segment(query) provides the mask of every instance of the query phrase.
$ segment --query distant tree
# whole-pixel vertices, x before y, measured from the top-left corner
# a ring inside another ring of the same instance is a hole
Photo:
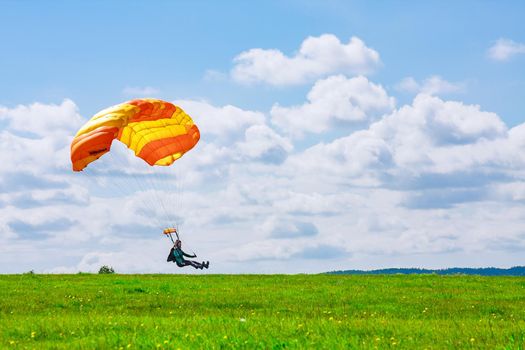
[[[343,270],[328,272],[328,274],[350,274],[354,275],[399,274],[426,274],[449,275],[470,275],[493,276],[525,276],[525,266],[515,266],[508,269],[490,267],[482,268],[457,268],[437,269],[405,268],[391,268],[375,270],[370,270],[366,271],[362,270]]]
[[[99,269],[98,273],[101,274],[114,274],[115,272],[113,268],[109,266],[105,265],[104,265]]]
[[[30,271],[23,273],[27,275],[31,275],[35,274],[34,270],[30,270]]]

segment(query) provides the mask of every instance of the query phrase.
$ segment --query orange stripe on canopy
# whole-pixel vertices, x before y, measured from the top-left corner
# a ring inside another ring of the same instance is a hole
[[[166,138],[157,139],[146,144],[137,156],[145,160],[149,165],[155,165],[160,160],[172,155],[177,155],[170,164],[172,163],[190,149],[198,142],[200,135],[198,128],[194,125],[188,129],[187,134]]]
[[[128,123],[135,122],[150,120],[166,119],[170,118],[174,114],[177,109],[177,107],[170,103],[152,103],[148,101],[144,100],[134,100],[127,103],[136,106],[140,108],[140,112],[139,112],[134,115],[129,119]]]
[[[168,102],[148,98],[129,101],[106,109],[98,113],[81,128],[71,143],[71,163],[74,171],[81,171],[89,164],[108,152],[114,139],[121,140],[141,158],[151,165],[170,165],[184,154],[195,146],[199,140],[200,134],[198,128],[190,117],[180,108]]]
[[[85,134],[79,136],[74,139],[71,145],[71,159],[74,171],[79,171],[92,161],[97,159],[110,150],[111,144],[117,135],[119,130],[119,129],[115,127],[102,126]]]

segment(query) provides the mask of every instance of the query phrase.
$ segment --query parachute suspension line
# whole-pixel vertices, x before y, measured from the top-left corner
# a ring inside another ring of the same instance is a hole
[[[132,174],[141,189],[144,195],[145,200],[147,201],[147,206],[155,212],[155,217],[159,230],[164,229],[165,223],[159,217],[156,212],[156,208],[159,208],[159,203],[158,196],[155,190],[150,183],[149,178],[149,166],[145,172],[141,172],[140,175]]]
[[[144,196],[141,198],[141,202],[146,204],[147,199],[147,195],[142,187],[141,181],[137,178],[135,173],[132,168],[131,172],[127,172],[126,169],[130,168],[126,159],[125,155],[119,152],[121,150],[117,149],[109,153],[112,160],[111,164],[119,164],[121,169],[124,169],[118,177],[119,181],[126,184],[126,187],[130,189],[132,193],[140,192],[144,192]],[[131,181],[130,177],[132,177],[134,181]],[[156,215],[152,215],[156,218],[157,219]],[[115,186],[118,188],[119,186]]]
[[[170,184],[173,189],[172,192],[176,197],[175,201],[177,208],[181,214],[182,213],[184,200],[185,188],[186,188],[185,183],[187,172],[182,169],[182,167],[180,167],[176,170],[175,179],[172,180],[174,181],[170,181]],[[179,220],[176,224],[177,233],[180,234],[182,233],[184,223],[183,220]],[[185,241],[185,245],[189,250],[194,251],[188,241]]]
[[[181,232],[181,228],[183,221],[183,216],[182,208],[183,210],[182,196],[181,198],[182,193],[182,189],[180,185],[180,178],[183,171],[179,168],[174,172],[168,180],[170,189],[171,196],[174,204],[174,208],[177,214],[177,220],[175,221],[175,225],[177,232]]]
[[[162,195],[159,195],[161,191],[159,187],[160,179],[158,174],[152,169],[148,169],[148,175],[150,175],[146,177],[146,180],[153,189],[154,195],[160,207],[164,213],[164,216],[168,223],[168,225],[172,225],[173,223],[169,212],[165,203],[165,199],[166,195],[165,191],[162,191]]]
[[[122,170],[132,168],[130,172],[125,171],[118,176],[118,180],[122,182],[123,186],[116,185],[115,187],[124,192],[122,188],[129,188],[133,194],[138,191],[142,194],[140,201],[148,208],[155,210],[154,200],[149,196],[147,188],[144,187],[144,183],[141,179],[142,176],[137,175],[136,171],[129,165],[125,155],[119,150],[114,150],[118,152],[108,152],[112,161],[111,164],[118,164]],[[159,230],[163,230],[163,225],[157,215],[155,213],[148,218],[153,219],[155,225]],[[128,149],[123,149],[124,152],[129,151]],[[130,192],[124,195],[129,196]]]
[[[173,168],[170,167],[162,170],[166,170],[155,174],[157,181],[161,181],[159,180],[160,175],[164,175],[162,184],[165,189],[166,187],[165,197],[163,198],[167,199],[167,218],[172,226],[176,228],[178,237],[179,224],[180,218],[180,212],[181,208],[178,201],[179,197],[175,191],[173,184],[176,183],[176,179],[178,178],[177,171],[173,171]],[[168,133],[171,134],[171,137],[176,138],[176,135],[173,130],[169,130]],[[173,181],[173,177],[175,177],[175,181]]]
[[[155,195],[154,190],[149,187],[144,183],[144,178],[147,181],[148,176],[144,174],[138,174],[131,173],[140,188],[143,195],[143,202],[149,209],[153,210],[154,214],[153,215],[157,224],[158,229],[161,230],[164,228],[164,224],[157,214],[156,208],[158,208],[158,204],[153,197]],[[152,194],[153,191],[153,196]]]
[[[178,233],[179,228],[180,214],[180,207],[177,200],[178,198],[174,192],[173,187],[173,178],[174,174],[173,173],[167,174],[164,180],[164,184],[167,188],[167,196],[169,205],[168,208],[168,213],[170,221],[172,226],[176,228]]]
[[[132,152],[129,149],[122,147],[108,153],[111,164],[117,164],[119,169],[131,169],[131,171],[124,171],[120,174],[114,177],[106,175],[109,178],[113,178],[113,182],[121,182],[115,184],[114,188],[125,197],[138,190],[142,194],[140,201],[148,208],[154,210],[159,209],[163,218],[159,218],[159,216],[154,214],[149,218],[154,220],[154,224],[159,230],[163,230],[167,225],[177,227],[169,212],[166,201],[163,197],[165,191],[161,191],[161,176],[155,171],[160,171],[160,169],[168,169],[163,167],[152,167],[148,165],[141,160],[137,159],[135,163],[133,159],[127,159],[125,152]],[[129,188],[130,192],[126,194],[125,188]],[[135,170],[137,165],[143,170]]]
[[[107,171],[99,171],[95,170],[90,167],[86,167],[88,168],[84,168],[82,172],[91,184],[91,185],[99,189],[101,184],[106,187],[110,187],[112,192],[118,196],[124,198],[129,197],[132,192],[133,194],[133,186],[130,185],[130,180],[124,177],[116,175],[112,175],[107,172],[112,170],[110,169]],[[126,192],[126,188],[130,189],[130,191]],[[159,226],[159,222],[154,226]],[[157,217],[154,218],[158,221]],[[111,197],[115,197],[114,195]]]
[[[154,172],[154,178],[152,179],[154,183],[156,183],[158,193],[162,193],[160,200],[161,201],[161,205],[164,211],[166,216],[166,220],[167,220],[170,226],[174,226],[174,220],[171,213],[172,203],[169,193],[169,187],[166,192],[166,185],[167,181],[158,173]],[[162,191],[158,187],[159,185],[162,189]]]
[[[182,215],[182,210],[184,202],[183,199],[184,190],[183,176],[183,172],[179,170],[172,184],[175,188],[174,187],[174,191],[176,198],[176,204],[180,214],[178,215]],[[178,232],[181,232],[183,224],[184,224],[182,220],[180,220],[181,222],[177,222],[176,229],[177,227]]]
[[[156,193],[161,193],[161,196],[157,198],[165,214],[166,219],[171,227],[175,227],[179,231],[180,211],[179,193],[177,191],[173,191],[173,183],[177,181],[173,181],[173,168],[158,167],[158,171],[151,171],[152,175],[151,181],[155,189]],[[176,135],[172,129],[167,131],[171,137],[176,138]],[[176,175],[175,180],[179,177]],[[159,185],[162,188],[158,188]]]

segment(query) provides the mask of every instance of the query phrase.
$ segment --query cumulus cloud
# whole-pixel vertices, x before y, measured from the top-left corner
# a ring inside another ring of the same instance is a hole
[[[9,173],[5,173],[0,180],[0,191],[4,193],[15,192],[26,190],[45,189],[51,189],[53,188],[58,189],[66,187],[67,183],[63,181],[51,179],[31,173],[25,172],[11,172]]]
[[[321,133],[325,132],[338,123],[357,123],[368,122],[393,109],[396,101],[387,95],[382,86],[372,83],[364,76],[349,78],[339,75],[320,80],[316,83],[307,95],[308,102],[300,106],[283,107],[277,104],[272,107],[271,112],[272,123],[292,136],[300,137],[305,133]]]
[[[525,198],[525,123],[508,128],[496,114],[482,110],[479,106],[446,100],[426,94],[418,94],[410,104],[394,109],[393,101],[381,87],[362,77],[350,79],[338,76],[322,80],[333,88],[343,86],[350,93],[331,98],[328,89],[314,89],[303,110],[310,113],[313,105],[325,99],[335,105],[347,102],[367,115],[361,127],[304,148],[286,134],[284,124],[270,123],[268,114],[229,106],[217,106],[201,101],[177,101],[195,120],[201,129],[203,137],[199,145],[173,167],[152,187],[148,172],[125,172],[69,174],[68,148],[70,139],[66,130],[48,135],[31,134],[4,118],[0,136],[14,151],[3,158],[16,164],[12,171],[0,170],[0,266],[9,266],[5,272],[20,272],[32,269],[55,272],[97,271],[102,264],[114,266],[119,272],[174,272],[173,267],[164,262],[169,246],[159,232],[171,219],[182,224],[182,234],[187,247],[213,262],[212,272],[318,272],[358,266],[363,267],[440,259],[445,265],[488,250],[508,254],[505,261],[519,261],[508,247],[524,240],[523,202]],[[332,117],[317,117],[324,126],[354,123],[349,109],[331,109]],[[13,267],[11,262],[20,254],[34,257]],[[38,233],[39,239],[28,245],[31,235]],[[78,117],[74,109],[69,109],[72,120]],[[30,167],[23,166],[29,160],[34,161]],[[170,188],[169,183],[177,183],[176,189]],[[304,129],[303,134],[318,135]],[[42,153],[50,153],[41,162]]]
[[[509,60],[513,57],[521,54],[525,54],[525,44],[519,43],[509,39],[504,38],[500,38],[488,49],[487,54],[490,59],[494,61],[504,62]]]
[[[65,184],[57,189],[47,190],[42,189],[42,187],[36,187],[29,192],[30,187],[24,189],[24,191],[13,194],[5,195],[7,203],[17,208],[23,209],[34,208],[45,206],[62,205],[72,205],[83,206],[89,204],[89,197],[86,189],[82,187],[68,185],[64,190]]]
[[[69,168],[68,156],[71,137],[82,124],[83,120],[74,102],[66,99],[60,105],[52,104],[48,105],[37,103],[26,106],[21,105],[11,109],[0,106],[0,120],[5,121],[5,127],[0,130],[0,148],[4,150],[0,155],[0,163],[12,165],[8,167],[1,167],[0,174],[14,171],[23,170],[27,173],[38,174],[42,173],[42,169],[49,169],[51,165],[55,170]]]
[[[446,172],[471,166],[488,156],[494,158],[481,150],[488,144],[496,152],[501,149],[497,144],[507,137],[507,127],[495,113],[481,111],[479,106],[473,105],[466,105],[460,102],[446,101],[427,95],[418,95],[411,106],[404,106],[387,117],[371,126],[371,131],[387,142],[392,150],[393,158],[397,165],[403,167],[413,167],[417,171],[432,170],[438,172]],[[461,161],[462,165],[455,163]]]
[[[509,182],[505,182],[496,184],[493,188],[493,193],[497,198],[502,199],[513,201],[521,201],[521,202],[525,201],[525,182],[515,181],[511,181]]]
[[[352,37],[347,44],[342,43],[337,37],[331,34],[325,34],[318,37],[309,37],[303,41],[298,52],[290,57],[276,49],[267,50],[258,48],[249,50],[241,53],[234,60],[235,65],[231,72],[233,79],[241,83],[255,83],[260,82],[275,85],[291,85],[300,84],[332,74],[342,73],[347,74],[366,74],[375,70],[380,64],[379,54],[374,50],[366,46],[362,40],[356,37]]]
[[[237,145],[240,155],[244,155],[251,159],[257,159],[265,162],[277,164],[282,163],[287,156],[288,153],[292,151],[293,147],[291,141],[275,132],[273,129],[266,125],[253,125],[246,129],[245,134],[245,139]]]
[[[301,251],[294,253],[292,257],[296,258],[320,260],[337,258],[343,256],[349,256],[343,247],[323,244],[319,244],[319,245],[311,247],[306,247]]]
[[[456,83],[447,81],[439,76],[435,75],[428,78],[421,82],[417,82],[413,77],[409,77],[405,78],[395,86],[397,90],[412,93],[420,93],[432,95],[437,95],[457,93],[463,92],[465,89],[465,84],[456,82]]]
[[[264,261],[274,261],[282,263],[296,259],[317,260],[317,261],[334,259],[344,257],[348,258],[349,254],[343,247],[333,244],[318,243],[310,240],[299,239],[295,237],[294,239],[272,239],[247,243],[235,251],[228,251],[227,253],[232,261],[241,262],[249,261],[253,263]]]
[[[227,165],[232,162],[256,161],[271,164],[280,164],[294,148],[289,139],[281,135],[268,125],[266,116],[261,112],[246,110],[230,105],[218,107],[203,101],[181,100],[174,103],[183,107],[192,117],[199,126],[201,134],[201,140],[198,146],[192,152],[192,156],[198,164],[205,166],[218,165]]]
[[[264,225],[264,229],[268,231],[270,237],[278,239],[288,238],[309,237],[314,236],[318,234],[318,230],[314,223],[304,221],[300,221],[289,218],[286,219],[282,218],[270,218]]]
[[[478,105],[466,105],[460,102],[450,101],[445,101],[438,98],[422,94],[417,96],[414,100],[412,106],[405,106],[396,111],[391,115],[376,124],[376,127],[385,126],[381,131],[386,134],[393,131],[406,133],[406,130],[401,131],[403,126],[410,126],[410,131],[423,130],[427,134],[433,136],[430,140],[438,144],[453,143],[457,143],[461,144],[481,139],[493,139],[506,135],[507,127],[495,113],[482,111]]]
[[[265,121],[265,117],[263,113],[255,111],[244,110],[235,106],[229,105],[218,107],[211,104],[205,101],[185,100],[178,100],[173,103],[182,107],[194,120],[198,124],[200,132],[205,136],[217,138],[223,141],[240,137],[247,128],[253,125],[262,125]]]
[[[31,240],[34,239],[42,239],[47,238],[48,235],[52,233],[59,233],[67,230],[77,223],[76,222],[67,218],[56,218],[58,219],[50,220],[46,221],[35,224],[31,224],[26,221],[18,220],[13,221],[8,223],[8,226],[15,232],[17,232],[18,237]]]
[[[74,102],[66,98],[62,103],[58,105],[54,104],[48,105],[40,103],[34,103],[28,106],[20,105],[11,109],[0,106],[0,120],[4,120],[8,123],[6,128],[13,132],[21,133],[25,136],[34,138],[55,137],[59,134],[69,134],[74,131],[81,125],[82,119]]]
[[[446,101],[427,95],[418,95],[411,105],[404,106],[371,125],[368,129],[358,131],[328,143],[321,143],[289,157],[282,168],[289,175],[294,174],[294,182],[312,186],[324,185],[316,189],[325,195],[343,187],[353,193],[360,193],[361,189],[370,196],[384,189],[392,199],[390,212],[386,211],[387,225],[374,225],[357,223],[352,226],[370,234],[378,231],[385,235],[392,229],[397,233],[415,229],[416,221],[406,216],[412,211],[457,210],[477,212],[489,203],[503,201],[509,206],[515,205],[509,203],[522,201],[519,182],[525,180],[525,132],[525,124],[508,129],[496,114],[480,110],[479,106],[452,101]],[[363,199],[350,203],[348,198],[344,200],[348,209],[357,215],[366,217],[369,205],[378,204],[370,198]],[[434,224],[443,218],[436,212],[427,218]],[[381,245],[371,235],[365,240],[377,247]],[[370,207],[375,216],[381,215],[378,207]],[[456,250],[463,243],[449,242]],[[506,227],[514,236],[521,231]],[[521,219],[516,218],[513,225],[522,226]],[[392,208],[406,208],[403,214]],[[381,206],[387,203],[384,191]],[[443,240],[446,252],[451,247]],[[403,225],[393,224],[401,220],[405,221]],[[335,217],[341,218],[345,215],[334,213]],[[429,227],[429,232],[434,232],[436,228]],[[510,194],[512,188],[515,192]]]
[[[389,145],[382,139],[375,136],[372,132],[366,130],[356,132],[347,137],[337,139],[327,144],[321,143],[313,146],[307,149],[303,152],[292,156],[287,160],[287,165],[290,171],[299,172],[303,174],[319,174],[335,178],[339,177],[341,183],[345,181],[348,182],[358,181],[361,185],[365,185],[365,180],[370,186],[376,182],[374,174],[382,170],[391,166],[393,157]]]

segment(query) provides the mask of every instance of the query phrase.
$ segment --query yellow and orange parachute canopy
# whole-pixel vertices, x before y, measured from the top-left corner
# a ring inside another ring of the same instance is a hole
[[[135,155],[143,159],[151,166],[156,165],[167,166],[171,164],[196,145],[200,137],[199,130],[191,118],[180,108],[168,102],[156,99],[145,98],[130,101],[102,110],[91,118],[77,133],[71,144],[71,158],[73,171],[82,171],[87,165],[96,160],[109,151],[113,140],[117,139],[134,151]]]

